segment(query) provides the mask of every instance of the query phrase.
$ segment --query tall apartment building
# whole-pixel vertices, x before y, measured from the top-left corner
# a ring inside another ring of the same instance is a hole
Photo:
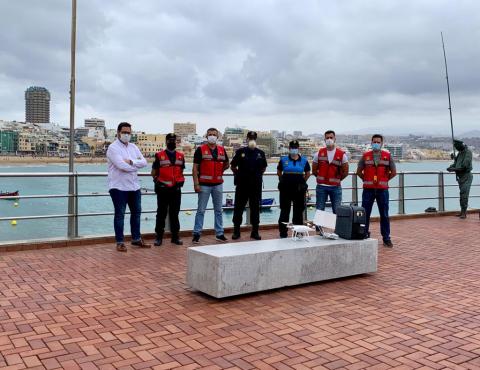
[[[105,128],[105,120],[97,118],[90,118],[84,120],[84,127],[93,128]]]
[[[196,134],[196,123],[186,122],[188,123],[174,123],[174,133],[176,134],[178,142],[179,141],[181,141],[183,137],[187,137],[189,135]]]
[[[50,122],[50,94],[48,90],[43,87],[33,86],[28,88],[25,92],[25,121],[29,123],[46,123]]]

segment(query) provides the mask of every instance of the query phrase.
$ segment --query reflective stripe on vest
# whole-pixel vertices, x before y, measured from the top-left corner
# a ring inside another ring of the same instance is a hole
[[[210,147],[206,144],[204,144],[200,147],[202,158],[199,169],[200,173],[199,178],[201,182],[208,183],[212,183],[214,184],[223,183],[223,171],[224,163],[226,159],[225,150],[221,145],[217,145],[217,158],[213,157]]]
[[[183,153],[176,151],[175,154],[175,161],[173,165],[165,150],[164,150],[156,154],[156,157],[159,161],[160,168],[158,170],[157,181],[167,187],[172,187],[179,183],[183,183],[185,180],[183,173],[184,159]]]
[[[328,151],[326,147],[324,147],[319,149],[318,156],[318,163],[317,184],[322,185],[339,186],[341,182],[342,171],[341,170],[342,163],[345,152],[338,148],[336,148],[332,162],[328,162]]]
[[[382,150],[380,154],[380,158],[377,165],[375,165],[373,151],[370,150],[364,153],[363,156],[365,167],[363,171],[364,177],[363,184],[363,188],[372,189],[388,189],[388,185],[390,170],[389,166],[391,157],[389,152]]]

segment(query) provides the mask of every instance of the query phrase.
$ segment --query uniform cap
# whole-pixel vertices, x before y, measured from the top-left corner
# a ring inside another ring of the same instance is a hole
[[[257,133],[254,131],[249,131],[247,134],[247,139],[249,139],[256,140],[257,138]]]
[[[299,146],[299,141],[297,140],[292,140],[291,142],[290,140],[289,147],[290,148],[299,148],[300,144]]]

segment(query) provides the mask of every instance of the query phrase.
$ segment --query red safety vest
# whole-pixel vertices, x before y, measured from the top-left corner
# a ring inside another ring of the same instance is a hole
[[[324,147],[319,149],[318,156],[318,165],[317,184],[331,185],[335,186],[339,186],[341,181],[341,170],[343,157],[345,153],[342,149],[336,148],[333,160],[330,164],[328,160],[327,149],[328,148]]]
[[[183,168],[185,161],[184,154],[178,151],[175,152],[176,156],[175,162],[173,165],[170,159],[165,150],[156,153],[156,157],[159,161],[160,166],[158,172],[157,181],[163,184],[167,187],[171,187],[175,186],[178,182],[184,182],[185,180],[183,173]]]
[[[373,151],[371,150],[364,153],[363,156],[364,163],[365,165],[363,173],[364,177],[363,182],[363,188],[372,189],[388,189],[388,185],[390,170],[390,160],[391,156],[389,152],[381,149],[380,159],[376,167],[374,162]]]
[[[223,146],[217,145],[217,157],[218,158],[214,159],[210,148],[207,144],[203,144],[200,148],[202,156],[199,172],[200,172],[199,181],[203,183],[207,183],[218,184],[223,183],[223,170],[225,159],[226,159],[225,150]]]

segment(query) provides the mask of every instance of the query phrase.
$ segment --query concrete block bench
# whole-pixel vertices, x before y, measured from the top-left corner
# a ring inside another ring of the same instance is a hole
[[[377,271],[377,249],[378,243],[376,239],[356,240],[330,240],[324,239],[319,236],[312,236],[303,241],[294,241],[289,238],[224,244],[189,248],[187,252],[187,284],[192,288],[217,298],[225,297],[283,287],[344,277]]]

